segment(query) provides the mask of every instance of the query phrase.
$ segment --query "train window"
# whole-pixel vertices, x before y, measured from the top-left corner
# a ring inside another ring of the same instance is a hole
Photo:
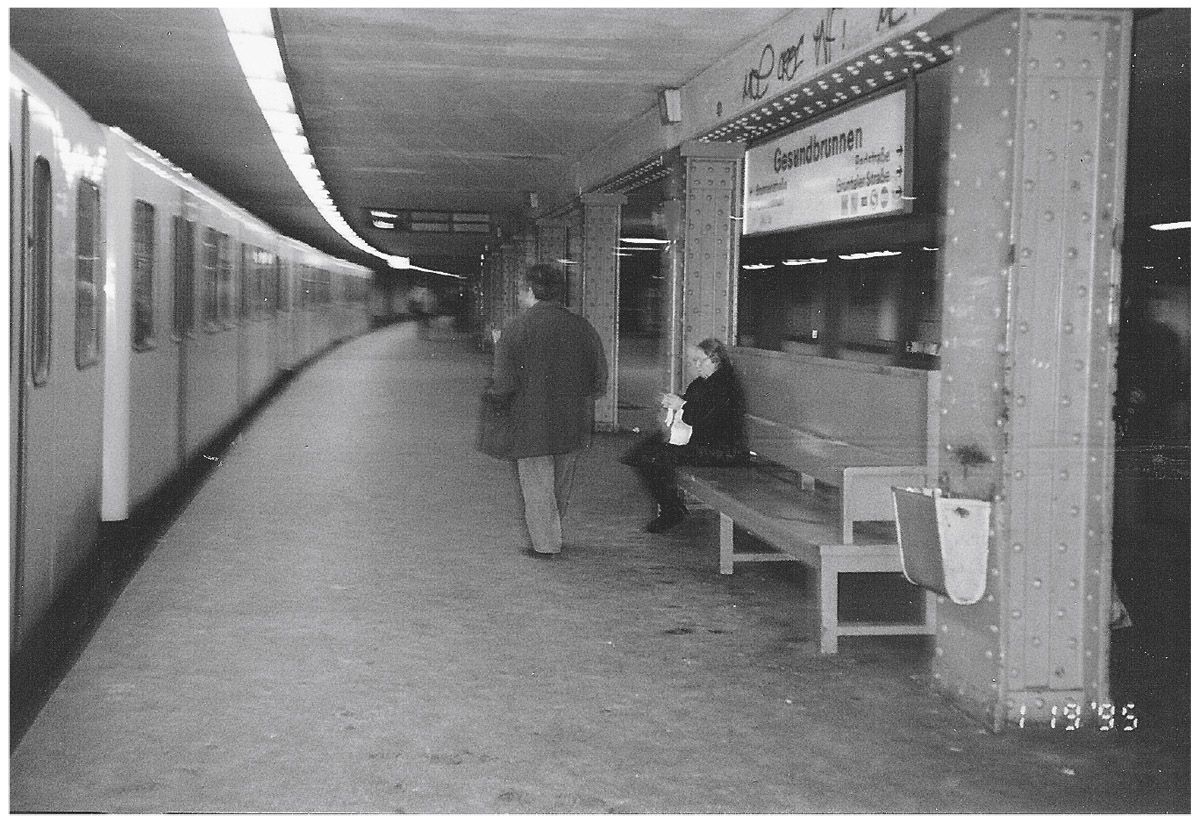
[[[248,244],[242,243],[241,247],[240,266],[241,284],[240,291],[239,316],[243,321],[258,315],[257,302],[257,296],[259,275],[258,250]]]
[[[222,233],[217,233],[218,257],[218,288],[217,293],[219,322],[226,328],[230,328],[233,323],[234,279],[232,247],[232,242],[229,235]]]
[[[132,346],[136,350],[144,350],[153,347],[154,326],[153,303],[154,284],[155,226],[155,207],[141,200],[135,202],[133,220]]]
[[[75,351],[77,367],[84,368],[97,363],[100,355],[100,336],[103,305],[101,299],[103,272],[100,260],[100,192],[98,186],[87,180],[82,180],[78,183],[76,212],[76,339]]]
[[[194,235],[195,223],[177,215],[173,220],[174,232],[174,297],[173,330],[176,337],[181,338],[192,331],[194,327],[195,297]]]
[[[798,252],[780,253],[767,268],[744,270],[738,282],[738,345],[878,364],[925,368],[938,368],[940,325],[940,300],[937,277],[937,248],[925,242],[888,244],[890,249],[874,249],[885,230],[877,228],[876,234],[860,234],[842,248],[824,249],[801,248]]]
[[[49,378],[51,349],[52,219],[52,183],[50,165],[46,158],[38,157],[33,165],[30,238],[31,268],[30,284],[32,313],[30,320],[31,354],[31,377],[34,385],[44,385]]]
[[[214,329],[218,319],[219,265],[218,258],[218,234],[215,229],[207,228],[203,232],[202,247],[202,321],[206,330],[210,331]]]

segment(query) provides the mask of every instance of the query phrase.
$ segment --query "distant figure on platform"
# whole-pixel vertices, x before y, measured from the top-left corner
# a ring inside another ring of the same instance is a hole
[[[569,311],[559,301],[563,286],[563,275],[550,265],[532,265],[520,279],[517,299],[523,311],[504,326],[495,345],[494,365],[490,393],[509,400],[513,427],[513,456],[517,465],[532,549],[526,551],[538,558],[555,558],[562,552],[562,518],[566,510],[576,466],[582,450],[590,444],[594,425],[594,404],[607,390],[608,366],[599,335],[586,319]]]
[[[437,302],[436,295],[426,286],[422,285],[414,288],[411,292],[409,298],[409,304],[410,310],[416,318],[418,323],[418,335],[420,339],[428,339],[432,320],[437,310]]]
[[[744,432],[745,401],[741,386],[724,343],[716,338],[707,338],[689,349],[689,368],[696,376],[689,385],[683,397],[669,393],[661,397],[666,420],[662,429],[637,443],[621,458],[621,462],[636,469],[641,480],[657,505],[657,516],[645,525],[645,532],[657,533],[672,528],[684,519],[687,513],[682,494],[676,484],[676,467],[682,465],[732,466],[749,463],[749,455]]]

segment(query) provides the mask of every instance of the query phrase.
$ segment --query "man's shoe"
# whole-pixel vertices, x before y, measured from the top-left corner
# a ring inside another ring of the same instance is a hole
[[[528,547],[524,550],[526,555],[539,559],[544,559],[553,560],[561,557],[561,552],[540,552],[530,547]]]
[[[686,515],[686,509],[670,509],[664,511],[657,517],[645,525],[644,530],[649,533],[660,533],[673,527],[683,521]]]

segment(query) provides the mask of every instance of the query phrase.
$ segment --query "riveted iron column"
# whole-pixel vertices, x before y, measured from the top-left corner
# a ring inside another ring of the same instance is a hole
[[[1118,260],[1114,237],[1122,203],[1131,17],[1127,11],[1039,10],[999,15],[956,36],[947,173],[947,217],[942,259],[944,291],[939,483],[948,495],[993,500],[987,591],[982,602],[964,607],[940,600],[934,676],[941,689],[1000,729],[1005,720],[1035,722],[1093,714],[1108,700],[1107,641],[1111,551],[1112,421],[1114,302]]]
[[[661,256],[660,269],[665,285],[663,293],[664,299],[660,301],[660,327],[666,332],[660,339],[659,357],[663,368],[662,384],[672,392],[682,394],[684,387],[682,368],[683,267],[684,221],[684,170],[680,159],[670,166],[663,205],[663,223],[665,238],[670,243]]]
[[[603,431],[615,431],[617,426],[617,376],[619,372],[619,356],[617,327],[618,289],[617,249],[619,238],[621,207],[627,200],[623,195],[603,194],[583,194],[580,199],[583,204],[582,273],[582,313],[592,324],[600,335],[608,361],[610,377],[608,393],[596,403],[596,429]]]
[[[679,147],[684,168],[685,184],[682,248],[683,256],[683,280],[681,326],[682,348],[709,337],[716,337],[731,344],[740,224],[734,218],[741,214],[739,205],[744,147],[739,144],[690,142]]]
[[[581,205],[569,214],[567,222],[566,253],[566,306],[576,313],[583,314],[583,270],[581,262],[583,258],[584,213]]]
[[[499,270],[501,275],[500,292],[496,301],[499,315],[496,327],[500,329],[505,321],[519,313],[520,309],[517,299],[517,287],[521,276],[526,269],[536,261],[536,239],[530,234],[521,234],[513,237],[501,245],[499,252]]]

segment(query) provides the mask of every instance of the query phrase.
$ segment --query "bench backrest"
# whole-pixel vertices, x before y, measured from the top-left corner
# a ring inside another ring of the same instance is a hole
[[[934,371],[875,365],[748,348],[733,347],[730,353],[742,380],[748,411],[747,432],[752,450],[776,462],[802,470],[812,463],[813,452],[826,455],[832,464],[936,466],[939,372]]]

